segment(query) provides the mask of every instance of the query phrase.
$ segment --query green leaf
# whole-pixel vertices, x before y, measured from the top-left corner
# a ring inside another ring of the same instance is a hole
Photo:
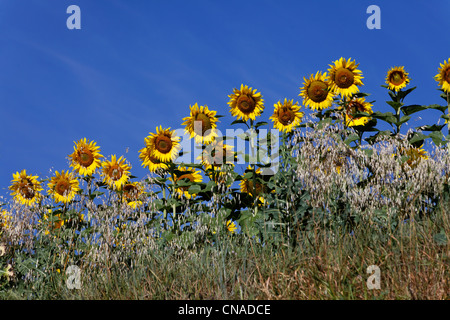
[[[436,124],[432,125],[426,125],[415,128],[418,129],[422,131],[441,131],[445,124],[441,125],[437,125]]]
[[[398,99],[403,99],[410,93],[418,87],[413,87],[411,88],[410,88],[404,91],[400,90],[397,94],[397,96],[400,98]]]
[[[325,125],[330,125],[332,121],[332,119],[330,118],[324,118],[326,119],[321,120],[317,123],[317,127],[318,129],[322,129]]]
[[[444,140],[443,142],[444,136],[441,131],[434,131],[430,133],[429,136],[437,146],[439,146],[446,143]]]
[[[357,134],[351,134],[351,135],[347,137],[347,139],[343,142],[347,145],[350,145],[352,141],[353,142],[357,140],[359,140],[359,135]]]
[[[435,109],[441,111],[442,113],[446,113],[449,108],[448,106],[444,106],[436,104],[433,104],[426,107],[429,109]]]
[[[257,128],[264,125],[267,125],[268,123],[263,121],[259,121],[261,122],[257,122],[255,125],[255,128]]]
[[[103,195],[104,193],[99,191],[95,191],[91,193],[90,198],[92,200],[98,196]]]
[[[369,158],[373,155],[374,150],[372,149],[363,149],[363,150]]]
[[[399,126],[411,119],[411,116],[404,116],[400,118],[400,121],[393,123],[398,126]]]
[[[377,111],[372,114],[372,116],[373,118],[382,120],[392,125],[392,124],[396,122],[396,118],[392,112],[386,112],[384,113]]]
[[[251,171],[247,172],[244,174],[243,179],[247,179],[247,180],[252,178],[253,177],[253,173],[254,172]]]
[[[234,120],[231,124],[231,125],[238,124],[247,124],[246,121],[245,121],[241,119],[239,120]]]
[[[405,106],[401,107],[401,109],[404,115],[410,115],[416,112],[424,110],[429,108],[427,106],[417,105],[407,105],[409,106]]]
[[[386,101],[395,111],[397,113],[399,109],[403,106],[403,103],[394,101]]]
[[[409,141],[411,144],[416,144],[420,142],[421,144],[427,137],[427,136],[419,132],[414,132],[413,136],[412,137]]]
[[[366,141],[372,144],[373,143],[374,143],[379,136],[387,135],[387,136],[391,135],[391,131],[387,130],[383,130],[385,131],[380,131],[376,133],[376,134],[364,139]]]
[[[193,185],[189,187],[188,192],[190,194],[199,194],[197,193],[201,192],[201,186],[199,185]]]

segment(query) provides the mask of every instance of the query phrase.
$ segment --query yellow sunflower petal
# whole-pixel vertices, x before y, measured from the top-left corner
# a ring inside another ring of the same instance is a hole
[[[260,116],[264,109],[264,100],[263,100],[260,92],[257,92],[257,89],[250,88],[246,85],[241,84],[240,89],[233,89],[233,94],[228,96],[230,99],[228,103],[230,107],[230,111],[233,116],[237,117],[238,120],[242,119],[244,121],[250,120],[255,120],[257,116]]]

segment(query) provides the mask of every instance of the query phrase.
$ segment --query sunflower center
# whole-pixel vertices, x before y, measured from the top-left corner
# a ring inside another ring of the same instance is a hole
[[[179,177],[178,177],[177,181],[187,178],[185,179],[189,179],[190,182],[193,182],[194,180],[194,176],[193,178],[192,174],[184,174]],[[184,186],[179,188],[183,190],[184,191],[185,191],[190,187],[186,186]]]
[[[255,186],[254,187],[253,181],[247,181],[247,186],[249,193],[253,195],[254,193],[257,197],[263,190],[263,186],[262,184],[257,182]]]
[[[404,81],[403,73],[399,71],[395,71],[391,74],[389,79],[392,84],[397,85],[401,85]]]
[[[22,196],[27,199],[31,199],[34,197],[35,193],[34,188],[33,190],[33,185],[32,183],[28,181],[23,181],[19,186],[19,191]]]
[[[59,180],[61,181],[58,181],[55,187],[55,191],[60,195],[63,196],[67,194],[67,193],[70,189],[70,185],[68,181],[64,180]]]
[[[450,67],[448,67],[445,72],[445,73],[444,77],[443,77],[446,82],[450,83]]]
[[[109,168],[108,175],[111,179],[115,181],[119,180],[122,176],[123,172],[123,170],[119,165],[115,164]]]
[[[80,150],[79,157],[79,161],[81,165],[85,167],[89,167],[94,161],[94,157],[91,151],[83,148],[83,149]]]
[[[162,135],[162,136],[157,136],[155,146],[158,151],[162,153],[167,153],[171,151],[172,147],[172,142],[170,138],[166,136]]]
[[[286,126],[290,124],[294,121],[295,117],[295,115],[293,111],[287,108],[282,108],[284,109],[280,110],[278,117],[280,122],[284,125]]]
[[[200,133],[196,131],[195,133],[202,136],[206,133],[205,132],[212,129],[212,124],[210,119],[206,114],[200,113],[195,117],[195,121],[201,121],[201,127],[200,129],[201,133]],[[197,130],[199,129],[197,128],[196,128]]]
[[[339,88],[349,88],[354,82],[354,77],[353,72],[345,68],[340,68],[336,71],[334,81]]]
[[[242,95],[238,98],[237,103],[237,107],[238,107],[240,111],[247,114],[253,112],[256,106],[256,103],[254,99],[253,98],[246,95]]]
[[[137,199],[138,192],[138,188],[130,184],[128,184],[124,186],[123,189],[125,197],[130,200],[131,199]]]
[[[350,117],[354,114],[358,112],[364,112],[365,110],[364,106],[360,103],[355,101],[350,101],[347,108],[347,115]]]
[[[327,88],[328,90],[328,86],[323,81],[315,80],[310,85],[307,90],[308,96],[312,101],[316,102],[320,102],[324,101],[327,97],[328,93]]]

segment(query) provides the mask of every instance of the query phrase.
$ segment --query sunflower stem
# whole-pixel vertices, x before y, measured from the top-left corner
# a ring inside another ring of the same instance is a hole
[[[175,200],[176,196],[176,180],[174,172],[174,164],[172,163],[170,167],[171,174],[173,183],[172,186],[172,199]],[[172,219],[173,227],[175,227],[176,206],[176,205],[177,204],[173,203],[172,208],[173,213],[172,214]]]
[[[448,112],[448,116],[450,116],[450,92],[447,92],[447,98]],[[450,119],[447,119],[448,134],[450,137]],[[450,148],[449,141],[447,141],[447,146],[448,152],[450,155]]]

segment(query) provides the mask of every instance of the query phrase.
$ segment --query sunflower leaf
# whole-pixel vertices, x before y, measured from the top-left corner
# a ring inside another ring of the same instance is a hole
[[[392,112],[387,112],[383,113],[379,111],[377,111],[372,114],[373,119],[374,118],[379,119],[387,122],[392,125],[392,124],[396,122],[396,118]]]
[[[201,187],[198,185],[191,185],[188,190],[188,193],[191,194],[196,194],[200,192],[201,192]]]
[[[259,122],[255,124],[255,128],[259,128],[261,126],[266,125],[269,123],[262,121]]]
[[[347,145],[348,145],[352,144],[350,143],[353,142],[359,139],[359,135],[357,134],[352,134],[343,142]]]
[[[427,107],[429,106],[415,105],[407,105],[409,106],[405,106],[401,107],[403,114],[407,116],[419,111],[421,111],[429,108]]]
[[[411,119],[411,116],[407,115],[409,116],[404,116],[400,118],[400,121],[393,123],[398,126],[399,126]]]
[[[432,104],[426,107],[429,109],[435,109],[441,111],[442,113],[446,113],[447,109],[448,111],[448,106],[444,106],[436,104]]]
[[[397,96],[400,98],[398,99],[403,99],[410,93],[418,87],[413,87],[411,88],[410,88],[404,91],[400,90],[397,94]]]
[[[241,119],[239,120],[235,120],[229,125],[240,124],[246,124],[246,121],[245,121]]]
[[[410,144],[422,144],[423,142],[427,137],[427,136],[419,132],[414,132],[414,133],[411,139],[409,140]]]
[[[443,141],[444,135],[439,131],[434,131],[429,134],[430,139],[431,137],[433,141],[437,146],[447,143],[445,142],[447,141]]]
[[[422,131],[441,131],[445,124],[441,125],[438,125],[435,124],[431,125],[426,125],[415,128],[418,129]]]
[[[395,101],[386,101],[386,103],[390,105],[397,113],[398,111],[403,105],[403,103]]]

